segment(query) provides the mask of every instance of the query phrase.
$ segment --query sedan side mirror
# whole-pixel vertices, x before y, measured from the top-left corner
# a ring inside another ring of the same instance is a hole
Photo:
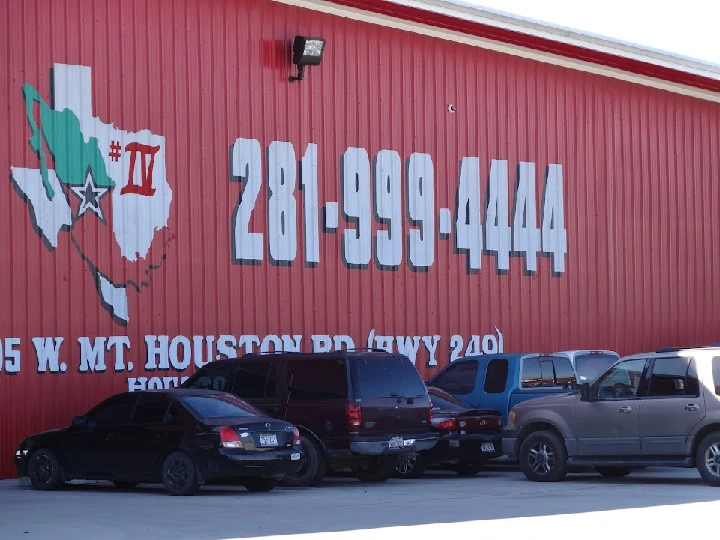
[[[591,391],[590,384],[586,382],[580,384],[580,388],[581,398],[582,401],[592,401],[591,396]]]

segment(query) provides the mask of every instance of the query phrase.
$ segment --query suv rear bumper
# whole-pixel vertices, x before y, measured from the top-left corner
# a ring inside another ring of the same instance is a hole
[[[367,455],[401,454],[410,453],[415,453],[430,449],[434,447],[438,440],[438,435],[431,433],[425,433],[414,435],[405,435],[394,437],[362,437],[351,440],[350,448],[353,453]],[[395,446],[391,448],[391,441],[396,439],[402,439],[402,445]]]

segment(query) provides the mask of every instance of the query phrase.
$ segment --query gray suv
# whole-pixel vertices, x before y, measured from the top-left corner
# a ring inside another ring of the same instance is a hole
[[[509,422],[503,432],[503,452],[512,460],[518,460],[525,477],[533,481],[558,481],[564,478],[569,469],[593,467],[603,476],[620,477],[647,466],[696,467],[705,481],[714,486],[720,486],[720,347],[702,347],[690,349],[664,349],[656,352],[625,357],[617,362],[591,383],[585,383],[568,393],[534,399],[520,403],[509,414]]]

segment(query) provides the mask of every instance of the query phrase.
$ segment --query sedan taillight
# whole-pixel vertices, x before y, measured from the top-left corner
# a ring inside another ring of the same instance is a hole
[[[293,445],[299,446],[300,444],[301,446],[301,440],[300,433],[297,427],[294,430],[294,434]]]
[[[453,430],[457,429],[457,423],[456,419],[452,418],[450,419],[436,420],[433,424],[436,428],[447,430]]]
[[[242,448],[242,442],[235,429],[226,426],[219,429],[219,433],[221,441],[221,445],[226,448]]]

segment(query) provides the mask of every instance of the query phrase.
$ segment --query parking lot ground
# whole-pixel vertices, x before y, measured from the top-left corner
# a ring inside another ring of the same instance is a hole
[[[363,484],[353,478],[330,478],[321,487],[305,489],[277,489],[268,493],[249,493],[241,487],[208,486],[194,497],[171,497],[159,486],[142,486],[132,491],[121,491],[108,484],[73,485],[60,492],[38,492],[14,480],[0,481],[0,538],[6,540],[35,538],[60,539],[204,539],[265,538],[283,535],[284,540],[325,539],[411,538],[479,538],[490,534],[506,538],[551,539],[621,538],[637,531],[650,538],[676,537],[702,530],[705,523],[712,524],[720,513],[720,489],[705,485],[695,470],[671,469],[646,469],[621,480],[605,479],[593,474],[571,474],[564,482],[552,484],[530,483],[513,467],[493,467],[473,478],[462,478],[452,473],[430,473],[418,480],[392,480],[380,485]]]

